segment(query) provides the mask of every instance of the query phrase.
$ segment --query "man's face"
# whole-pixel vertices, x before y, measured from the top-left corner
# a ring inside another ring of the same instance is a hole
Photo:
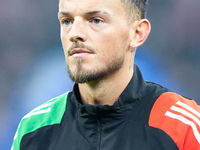
[[[68,69],[71,79],[78,83],[83,83],[92,81],[101,80],[108,76],[113,74],[120,70],[126,63],[126,56],[129,50],[130,39],[129,35],[130,29],[127,19],[126,13],[122,4],[119,0],[60,0],[59,7],[59,18],[61,25],[61,39],[63,46]]]

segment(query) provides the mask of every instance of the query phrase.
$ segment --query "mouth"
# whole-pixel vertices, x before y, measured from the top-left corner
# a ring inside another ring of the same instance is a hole
[[[69,56],[80,57],[82,57],[84,55],[92,54],[94,53],[85,49],[77,48],[79,49],[74,49],[70,51],[69,52]]]

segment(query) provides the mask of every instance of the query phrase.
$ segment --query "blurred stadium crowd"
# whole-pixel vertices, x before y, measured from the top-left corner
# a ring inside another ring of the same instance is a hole
[[[0,134],[0,149],[5,150],[10,148],[14,134],[20,120],[25,114],[38,105],[51,98],[63,93],[72,88],[72,83],[69,79],[65,69],[65,62],[59,35],[59,23],[57,18],[58,6],[58,1],[50,0],[35,1],[17,0],[13,1],[9,0],[1,0],[0,5]],[[138,49],[136,56],[136,61],[144,74],[146,80],[152,80],[185,96],[194,99],[200,104],[200,78],[199,80],[200,72],[200,0],[166,0],[168,1],[149,0],[148,18],[152,25],[152,30],[150,36],[145,45]]]

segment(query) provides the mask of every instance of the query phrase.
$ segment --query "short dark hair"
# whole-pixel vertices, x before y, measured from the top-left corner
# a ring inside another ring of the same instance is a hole
[[[131,20],[137,19],[141,19],[146,18],[147,11],[148,1],[148,0],[121,0],[121,1],[124,5],[128,15]],[[60,0],[59,1],[60,3]]]
[[[125,9],[127,12],[127,13],[131,19],[131,20],[134,19],[141,19],[146,18],[147,11],[148,1],[149,0],[121,0],[121,2],[125,5]]]

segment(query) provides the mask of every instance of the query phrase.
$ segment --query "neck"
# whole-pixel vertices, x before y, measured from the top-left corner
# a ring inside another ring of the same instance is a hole
[[[102,80],[98,81],[94,81],[89,83],[79,84],[79,88],[82,101],[84,104],[99,105],[112,105],[117,101],[119,97],[126,87],[130,81],[133,75],[133,67],[129,68],[122,68],[116,73]]]

